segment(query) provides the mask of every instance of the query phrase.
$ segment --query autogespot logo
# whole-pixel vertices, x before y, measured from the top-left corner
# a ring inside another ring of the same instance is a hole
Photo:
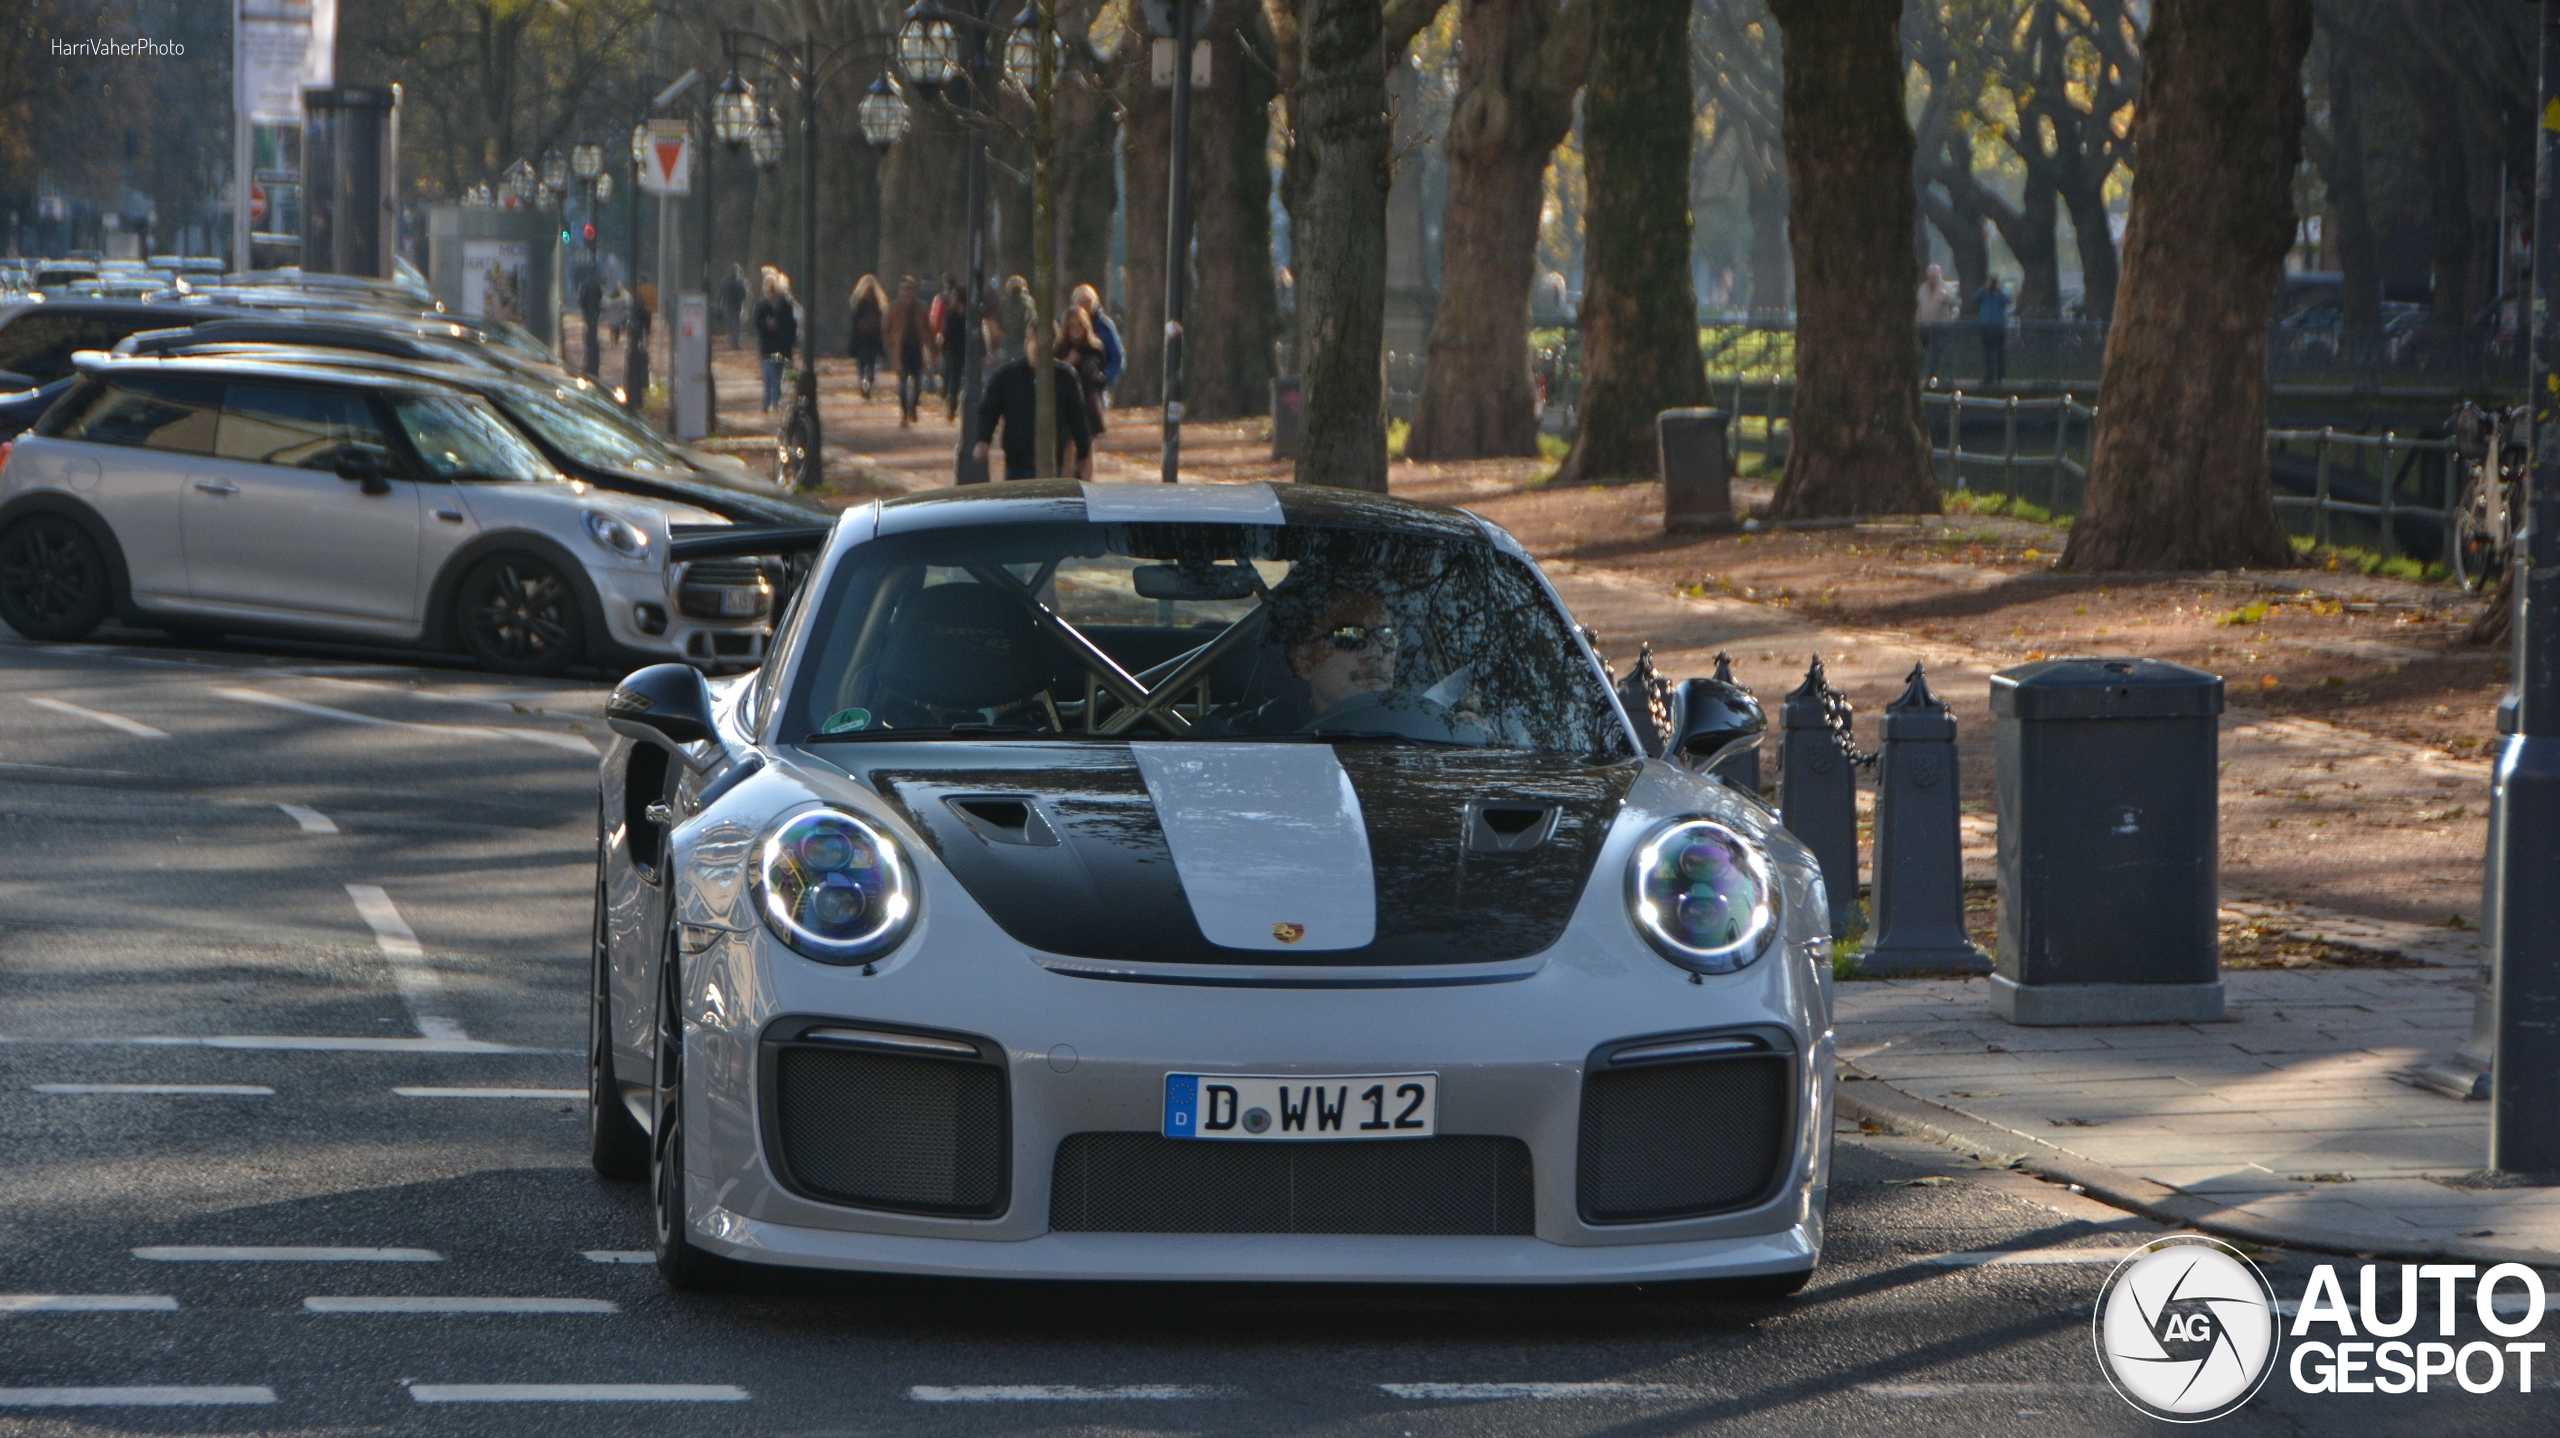
[[[2279,1339],[2273,1290],[2257,1267],[2231,1247],[2206,1238],[2181,1236],[2153,1242],[2121,1262],[2111,1274],[2096,1304],[2093,1332],[2098,1362],[2117,1392],[2136,1408],[2162,1420],[2192,1423],[2218,1418],[2241,1406],[2257,1391],[2275,1365]]]

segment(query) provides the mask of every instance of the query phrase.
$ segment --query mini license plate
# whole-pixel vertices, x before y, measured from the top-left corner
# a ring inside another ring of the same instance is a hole
[[[725,617],[751,616],[756,613],[763,596],[761,591],[753,588],[731,587],[720,590],[720,614]]]
[[[1426,1073],[1314,1076],[1272,1076],[1174,1073],[1166,1076],[1162,1135],[1179,1139],[1266,1141],[1421,1138],[1435,1133],[1438,1074]]]

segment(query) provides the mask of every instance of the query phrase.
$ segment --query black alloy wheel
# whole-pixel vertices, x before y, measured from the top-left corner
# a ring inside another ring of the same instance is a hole
[[[618,1181],[641,1181],[650,1177],[651,1145],[649,1134],[631,1113],[613,1069],[609,941],[606,886],[601,872],[603,855],[600,848],[594,923],[588,1071],[590,1163],[600,1178]]]
[[[581,658],[584,648],[583,618],[574,585],[552,562],[531,554],[513,552],[494,555],[475,566],[459,586],[454,602],[456,624],[472,657],[485,668],[503,674],[537,677],[556,675]]]
[[[0,539],[0,619],[25,638],[42,641],[75,641],[87,637],[109,614],[112,602],[108,565],[97,543],[75,522],[59,515],[38,514],[15,524]]]
[[[654,1037],[654,1118],[649,1172],[653,1247],[656,1264],[666,1284],[680,1291],[717,1291],[735,1285],[740,1265],[696,1246],[689,1237],[684,1196],[683,1052],[679,948],[672,923],[665,943]]]

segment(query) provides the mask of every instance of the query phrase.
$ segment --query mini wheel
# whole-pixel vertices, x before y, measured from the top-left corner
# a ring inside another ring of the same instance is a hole
[[[533,554],[510,552],[491,556],[475,566],[459,585],[454,598],[454,623],[472,657],[486,669],[510,675],[545,676],[558,674],[581,657],[585,646],[583,618],[572,582],[553,562]]]
[[[57,514],[38,514],[13,525],[0,540],[0,619],[25,638],[42,641],[75,641],[86,637],[107,617],[113,604],[108,564],[96,541],[76,522]]]

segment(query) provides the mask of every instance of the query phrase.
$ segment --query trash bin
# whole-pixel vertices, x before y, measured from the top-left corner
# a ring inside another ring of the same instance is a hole
[[[1665,489],[1665,530],[1714,529],[1734,525],[1730,489],[1730,469],[1726,446],[1726,414],[1713,408],[1663,410],[1657,417],[1658,458]]]
[[[1272,428],[1272,459],[1294,459],[1297,454],[1303,418],[1301,379],[1296,374],[1273,377],[1270,382]]]
[[[2218,959],[2217,888],[2218,717],[2225,703],[2220,677],[2164,661],[2080,658],[2040,661],[2000,671],[1990,681],[1997,742],[1999,953],[1991,987],[1995,1012],[2022,1026],[2216,1021],[2224,1014]]]

